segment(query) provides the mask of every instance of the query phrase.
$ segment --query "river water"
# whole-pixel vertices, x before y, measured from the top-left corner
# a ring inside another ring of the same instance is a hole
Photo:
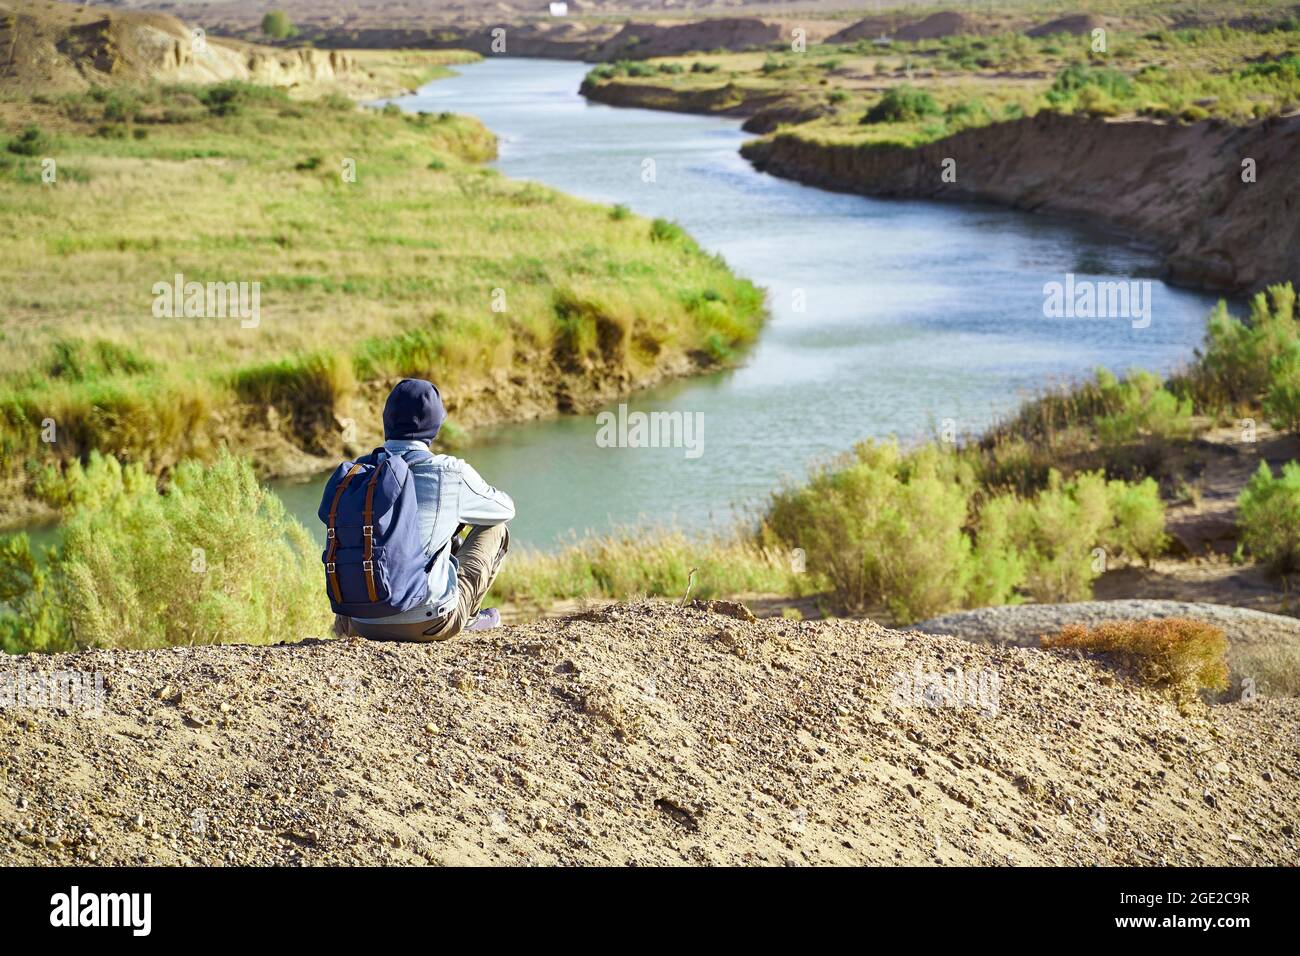
[[[1044,283],[1151,276],[1158,263],[1153,251],[1119,236],[1009,210],[970,205],[875,199],[824,192],[756,172],[737,153],[746,135],[735,120],[588,104],[576,91],[588,67],[579,63],[498,58],[474,65],[396,101],[403,109],[471,113],[501,137],[498,169],[509,177],[535,180],[572,194],[676,221],[739,272],[769,290],[771,320],[739,368],[637,394],[626,401],[631,411],[681,411],[703,423],[700,448],[599,448],[593,415],[479,430],[461,454],[517,501],[516,541],[547,548],[571,534],[629,525],[672,524],[687,530],[728,525],[761,502],[772,489],[866,437],[929,435],[949,419],[960,432],[977,431],[1043,385],[1085,375],[1098,366],[1168,370],[1190,358],[1214,298],[1151,281],[1151,322],[1045,318]],[[313,530],[319,482],[274,486]],[[654,182],[643,177],[646,159],[654,161]]]

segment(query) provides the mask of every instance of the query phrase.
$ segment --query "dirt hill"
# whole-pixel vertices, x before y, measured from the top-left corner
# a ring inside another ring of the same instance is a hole
[[[973,644],[954,638],[888,631],[868,622],[751,621],[739,605],[638,604],[512,627],[439,645],[386,645],[348,639],[272,647],[216,646],[0,660],[0,691],[60,670],[103,673],[103,712],[0,709],[0,847],[12,863],[591,863],[1296,864],[1300,859],[1295,827],[1300,811],[1300,700],[1262,700],[1183,713],[1156,692],[1137,688],[1099,662],[1057,652]],[[947,696],[926,682],[949,679]]]
[[[200,34],[173,16],[160,13],[121,11],[36,0],[0,0],[0,85],[40,90],[82,88],[94,84],[156,80],[175,82],[210,82],[235,79],[289,86],[337,79],[358,71],[354,60],[344,52],[307,49],[278,49]]]
[[[1295,215],[1300,183],[1292,172],[1300,152],[1300,113],[1236,128],[1213,120],[1187,125],[1131,120],[1108,121],[1042,112],[1033,117],[967,130],[919,148],[883,147],[863,150],[851,144],[818,144],[789,133],[747,143],[741,150],[759,169],[821,187],[884,196],[981,200],[1101,223],[1160,246],[1169,276],[1177,281],[1201,287],[1252,292],[1271,282],[1300,281],[1300,222]],[[956,182],[944,182],[939,171],[947,160],[956,161]],[[1242,168],[1247,158],[1252,168],[1249,181]],[[1087,157],[1087,175],[1081,174],[1081,157]]]

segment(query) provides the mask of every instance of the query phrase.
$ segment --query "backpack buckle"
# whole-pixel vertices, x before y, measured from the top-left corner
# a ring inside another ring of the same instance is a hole
[[[362,530],[365,537],[373,537],[373,525],[364,525]]]
[[[325,564],[326,572],[329,574],[335,574],[335,562],[328,562]]]
[[[332,526],[327,529],[327,539],[335,539],[335,530]]]
[[[373,571],[373,561],[369,560],[365,560],[363,563],[363,570],[368,573]]]

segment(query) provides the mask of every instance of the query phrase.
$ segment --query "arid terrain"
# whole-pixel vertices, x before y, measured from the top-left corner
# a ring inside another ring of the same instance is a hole
[[[492,863],[1043,864],[1295,864],[1300,857],[1295,828],[1300,811],[1300,700],[1265,700],[1180,710],[1168,698],[1078,654],[973,644],[954,638],[889,631],[867,622],[752,621],[740,605],[617,605],[434,645],[383,645],[356,639],[268,647],[216,646],[5,658],[0,665],[5,682],[60,671],[101,672],[106,693],[101,713],[0,709],[0,857],[11,863],[186,864]],[[947,697],[921,685],[958,678],[962,689]]]

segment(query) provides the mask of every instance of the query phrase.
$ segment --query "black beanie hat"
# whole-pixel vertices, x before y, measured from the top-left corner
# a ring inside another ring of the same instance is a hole
[[[383,414],[384,435],[386,439],[433,441],[447,416],[438,389],[429,381],[413,379],[404,379],[395,386],[386,402]]]

